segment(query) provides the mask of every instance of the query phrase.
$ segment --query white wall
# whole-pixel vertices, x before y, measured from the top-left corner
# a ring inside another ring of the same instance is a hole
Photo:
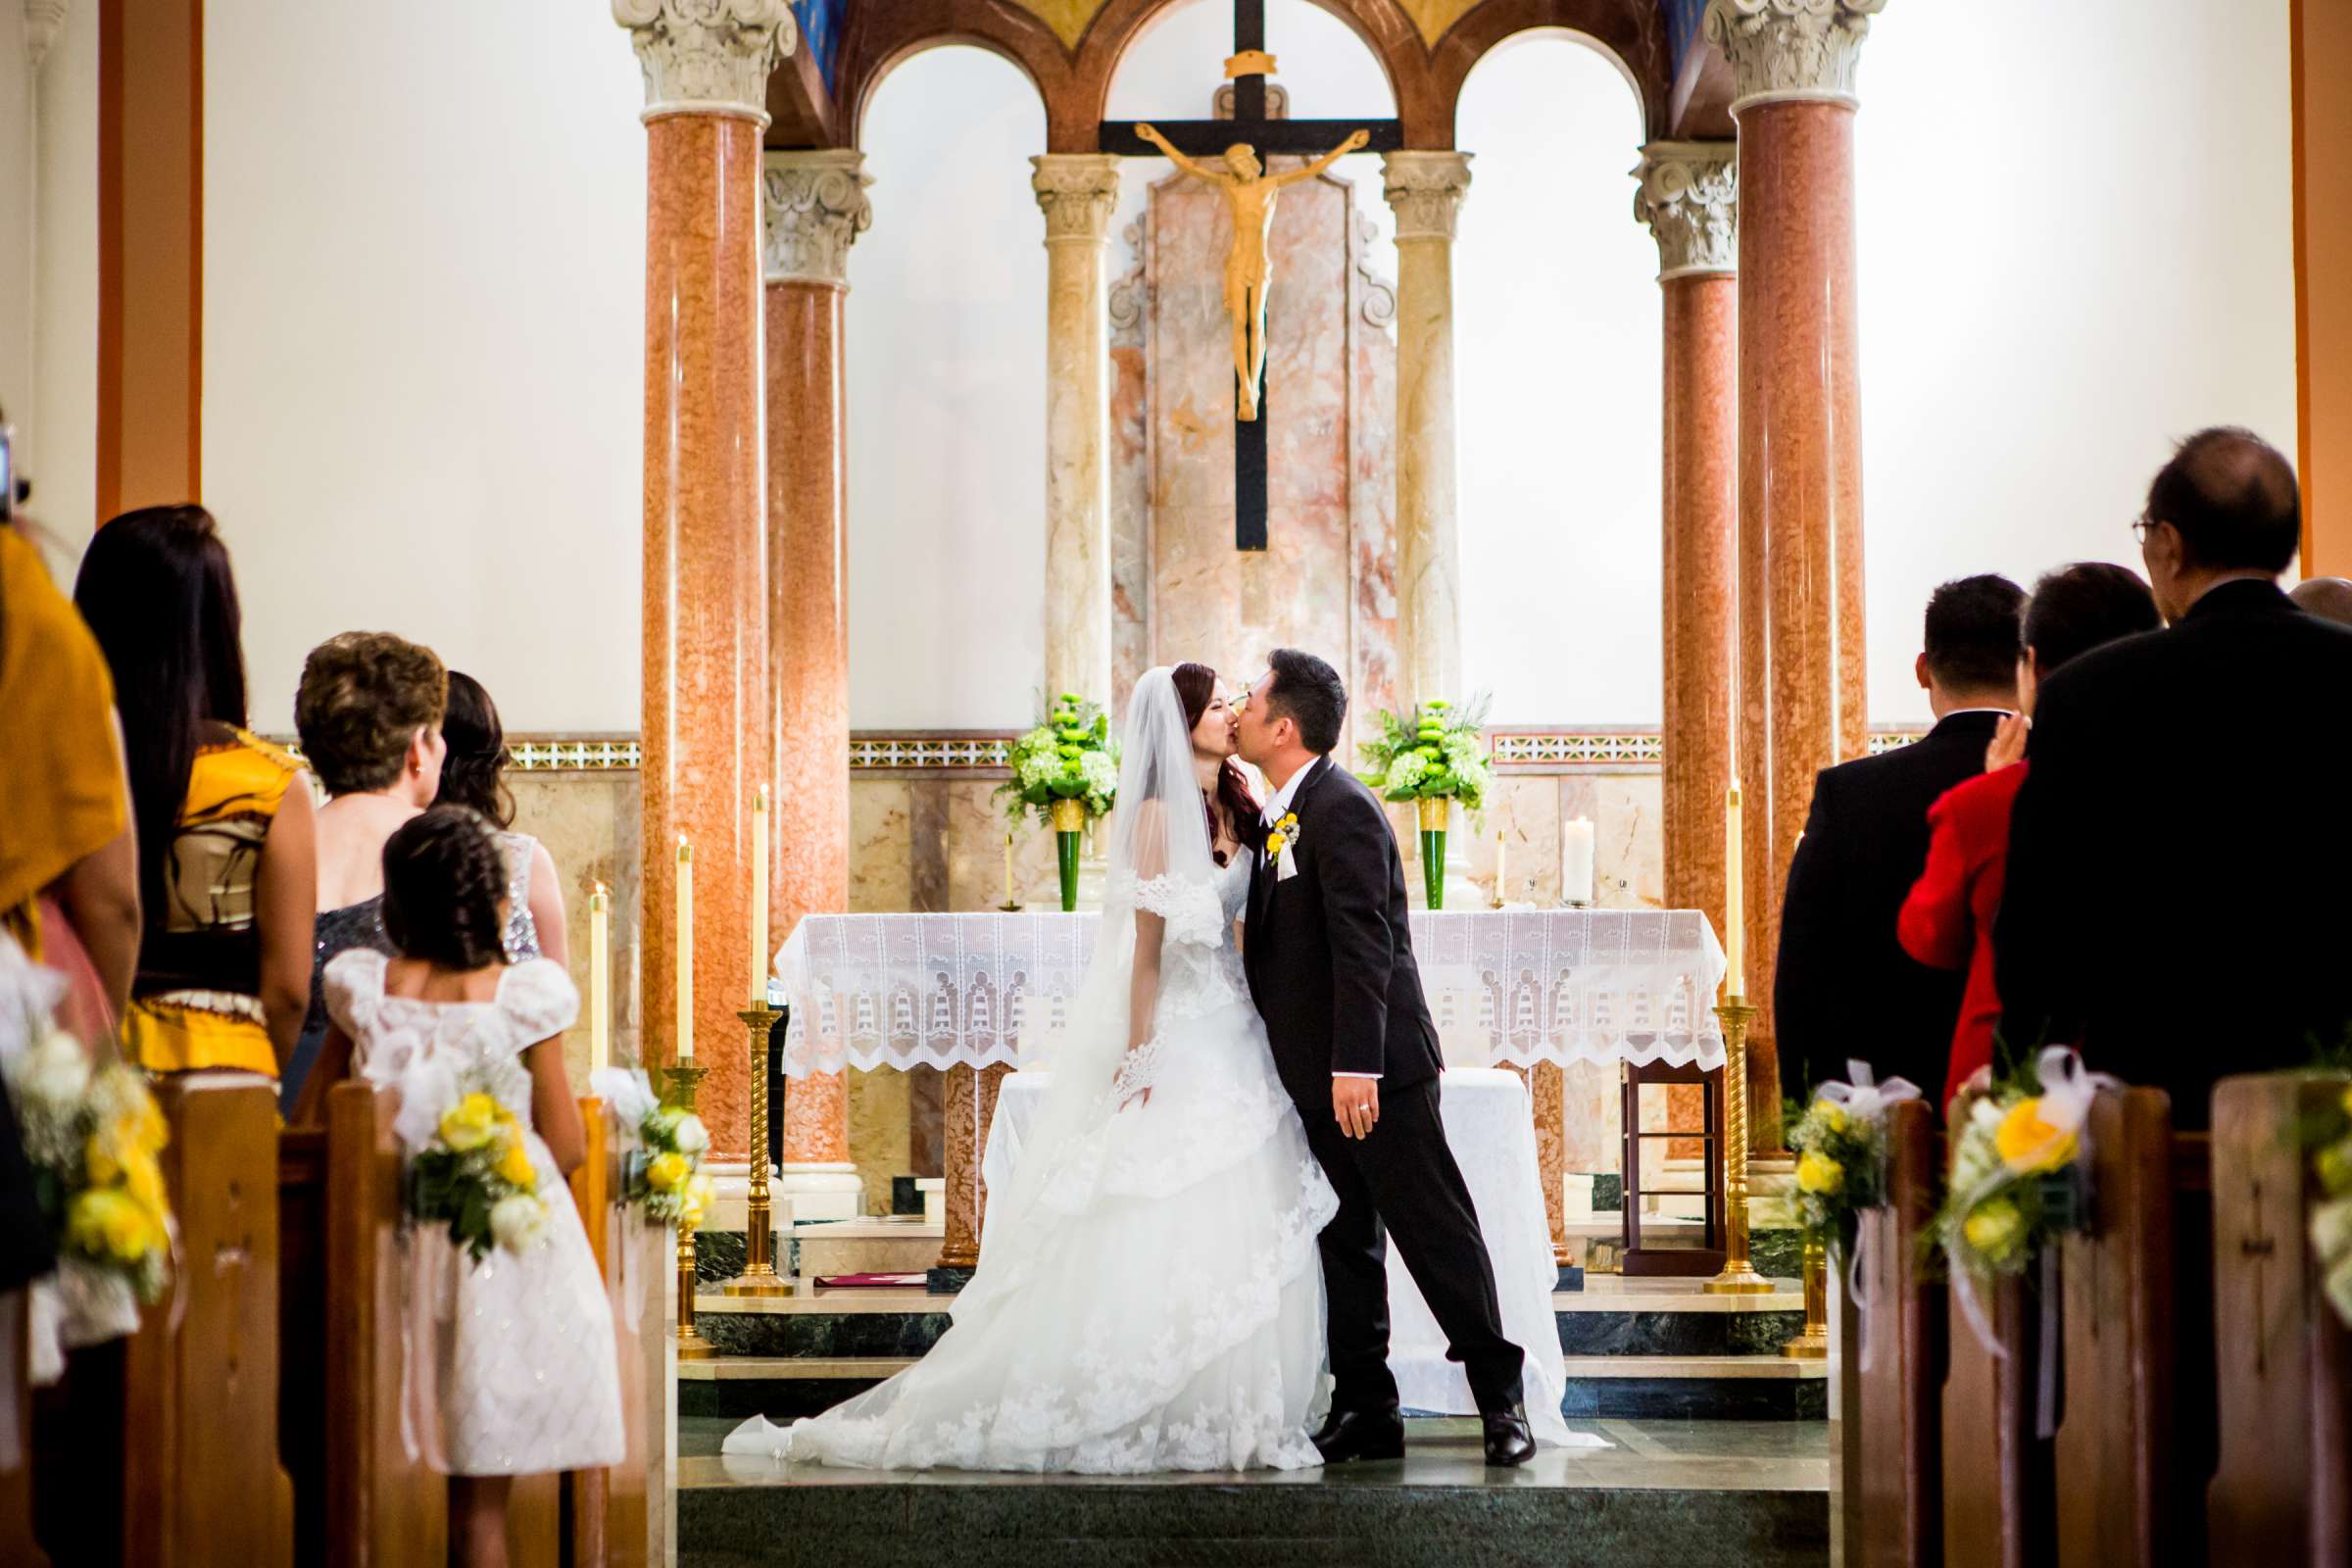
[[[1022,726],[1034,719],[1044,662],[1044,458],[1046,261],[1028,159],[1045,148],[1044,109],[1026,77],[999,57],[971,47],[931,49],[904,63],[880,84],[862,122],[875,222],[852,252],[845,330],[849,470],[851,718],[858,728]]]
[[[422,641],[486,682],[512,730],[634,730],[638,724],[645,199],[641,79],[633,50],[606,8],[563,0],[416,0],[400,6],[286,5],[273,0],[211,0],[207,12],[204,489],[238,562],[256,725],[283,731],[306,650],[342,629],[385,627]]]
[[[38,75],[37,91],[36,233],[32,330],[35,385],[28,409],[9,408],[19,426],[24,470],[36,482],[30,511],[74,555],[52,563],[68,584],[81,545],[95,525],[98,300],[98,6],[78,3],[70,7]]]
[[[19,5],[0,9],[0,406],[16,423],[27,423],[33,412],[34,368],[31,336],[34,255],[32,236],[35,218],[32,83],[26,47],[24,8]]]
[[[1465,692],[1492,691],[1494,718],[1509,722],[1655,724],[1661,711],[1661,354],[1656,244],[1631,215],[1633,168],[1642,136],[1642,103],[1617,64],[1568,33],[1525,33],[1485,58],[1469,77],[1457,115],[1456,144],[1474,155],[1471,190],[1460,213],[1454,262],[1458,485]]]
[[[1896,5],[1875,20],[1862,61],[1857,151],[1871,716],[1878,721],[1924,720],[1928,710],[1911,674],[1925,599],[1937,581],[1974,570],[2003,570],[2028,587],[2037,572],[2081,558],[2138,564],[2129,529],[2172,439],[2216,421],[2250,424],[2291,456],[2296,446],[2286,7],[2213,0],[1972,0],[1968,5]]]

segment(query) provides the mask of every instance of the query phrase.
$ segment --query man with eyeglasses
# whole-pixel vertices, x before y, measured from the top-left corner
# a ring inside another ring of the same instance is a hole
[[[2332,712],[2352,689],[2352,629],[2304,613],[2277,585],[2300,545],[2300,500],[2293,468],[2277,450],[2244,428],[2215,427],[2190,436],[2154,479],[2135,530],[2152,591],[2171,628],[2114,642],[2071,662],[2041,688],[2028,753],[2034,765],[2016,800],[1995,952],[2005,1046],[2019,1055],[2042,1042],[2080,1042],[2091,1066],[2171,1092],[2176,1126],[2205,1127],[2218,1076],[2308,1064],[2318,1047],[2342,1041],[2352,1013],[2352,837],[2341,817],[2352,771],[2352,733]]]

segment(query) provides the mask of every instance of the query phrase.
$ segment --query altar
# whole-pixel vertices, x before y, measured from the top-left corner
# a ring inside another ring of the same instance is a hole
[[[775,980],[790,1013],[781,1065],[788,1080],[858,1069],[930,1067],[948,1070],[945,1271],[967,1270],[976,1264],[987,1191],[982,1160],[1002,1085],[1013,1066],[1042,1061],[1083,980],[1101,918],[1093,912],[989,912],[807,916],[775,958]],[[1563,1247],[1558,1071],[1572,1061],[1723,1066],[1725,1043],[1712,1008],[1726,964],[1707,916],[1695,910],[1535,909],[1414,912],[1410,936],[1448,1068],[1509,1067],[1529,1071],[1534,1098],[1533,1129],[1555,1256]]]

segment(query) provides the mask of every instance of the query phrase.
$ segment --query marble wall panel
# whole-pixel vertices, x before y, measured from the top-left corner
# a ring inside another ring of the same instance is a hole
[[[1112,694],[1130,691],[1138,675],[1152,664],[1149,623],[1152,601],[1151,494],[1152,452],[1147,416],[1148,377],[1144,341],[1146,279],[1141,221],[1126,231],[1126,251],[1134,258],[1131,270],[1113,281],[1108,299],[1110,330],[1110,436],[1109,472],[1112,594]]]
[[[853,778],[851,798],[850,909],[855,912],[893,912],[912,909],[912,782],[893,778]]]
[[[892,1177],[912,1173],[909,1076],[897,1070],[847,1073],[850,1154],[863,1187],[862,1200],[865,1213],[888,1214],[892,1200]]]
[[[607,885],[612,903],[610,942],[613,1060],[629,1063],[640,1059],[640,820],[637,774],[618,771],[509,775],[516,808],[515,829],[536,836],[548,850],[559,873],[566,914],[568,967],[584,998],[579,1021],[564,1037],[565,1061],[574,1089],[584,1093],[589,1063],[589,1011],[586,1000],[590,977],[589,896],[598,880]]]

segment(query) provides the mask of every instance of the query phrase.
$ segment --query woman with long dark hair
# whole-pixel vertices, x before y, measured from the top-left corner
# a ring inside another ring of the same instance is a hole
[[[447,747],[435,805],[459,805],[472,809],[492,827],[508,872],[506,945],[510,962],[543,956],[567,963],[565,913],[559,874],[549,853],[534,837],[512,830],[517,808],[503,775],[511,760],[497,707],[481,683],[464,672],[451,670],[442,732]]]
[[[1200,781],[1215,863],[1220,867],[1228,865],[1237,850],[1253,849],[1261,836],[1260,809],[1235,755],[1234,717],[1227,693],[1213,668],[1194,662],[1176,664],[1170,673],[1192,740],[1194,768]]]
[[[143,935],[122,1035],[126,1055],[155,1071],[242,1068],[278,1076],[290,1060],[309,999],[316,845],[310,796],[295,760],[248,732],[240,612],[228,553],[208,511],[185,505],[144,509],[120,515],[99,528],[82,562],[74,597],[109,662],[123,732],[138,855]]]

